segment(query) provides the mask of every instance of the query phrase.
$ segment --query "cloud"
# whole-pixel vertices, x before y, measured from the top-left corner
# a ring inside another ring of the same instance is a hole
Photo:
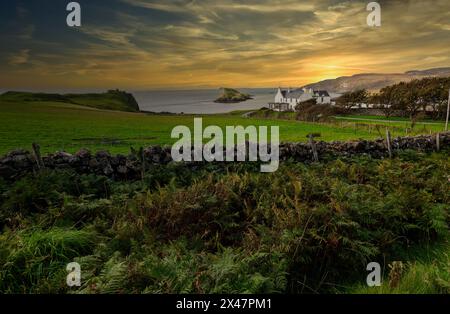
[[[29,60],[30,56],[30,49],[23,49],[18,52],[14,54],[9,57],[9,64],[12,65],[20,65],[27,64]]]
[[[153,2],[138,0],[121,0],[125,3],[135,6],[143,8],[163,11],[172,12],[183,12],[184,9],[183,4],[189,4],[189,2],[183,1],[175,1],[172,3],[157,2]]]
[[[288,0],[111,0],[107,6],[101,1],[89,1],[96,4],[83,6],[83,27],[73,30],[62,30],[58,36],[46,36],[38,22],[29,18],[30,14],[25,14],[21,32],[15,32],[12,48],[4,48],[7,63],[30,66],[29,73],[41,84],[93,85],[110,84],[127,87],[194,86],[275,86],[280,84],[301,85],[322,79],[365,72],[394,72],[450,65],[450,30],[448,20],[450,16],[450,2],[446,0],[415,1],[411,0],[380,1],[382,9],[382,28],[371,28],[366,25],[367,1],[323,0],[308,1]],[[0,80],[23,73],[23,67],[17,67],[0,75]],[[32,63],[29,59],[29,50],[21,47],[31,47],[33,54]],[[13,56],[11,51],[21,51]]]
[[[279,11],[287,11],[291,12],[308,11],[314,9],[314,4],[311,0],[310,3],[301,2],[296,0],[282,0],[278,1],[262,0],[248,0],[244,1],[228,0],[214,1],[216,0],[203,0],[199,1],[193,0],[175,0],[168,3],[164,1],[126,0],[120,0],[123,2],[131,5],[148,9],[172,12],[184,12],[188,10],[201,11],[207,12],[212,10],[217,11],[241,11],[266,12],[273,13]]]

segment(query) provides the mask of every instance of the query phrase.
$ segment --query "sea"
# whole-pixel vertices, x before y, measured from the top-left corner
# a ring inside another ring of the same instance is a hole
[[[248,110],[259,109],[264,107],[268,107],[268,102],[273,102],[277,89],[275,88],[236,88],[241,92],[251,94],[253,99],[238,103],[231,103],[223,104],[214,102],[221,94],[220,89],[183,90],[163,90],[141,91],[134,91],[133,94],[139,105],[141,110],[150,112],[161,113],[208,114],[226,113],[238,110]]]

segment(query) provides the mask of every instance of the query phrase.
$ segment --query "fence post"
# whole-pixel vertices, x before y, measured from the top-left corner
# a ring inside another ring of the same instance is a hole
[[[389,158],[392,158],[392,154],[391,139],[391,134],[389,130],[390,129],[386,129],[386,135],[387,147],[389,155]]]
[[[34,143],[32,145],[33,154],[39,170],[43,168],[44,168],[44,164],[42,159],[40,151],[40,147],[38,144]]]
[[[312,133],[313,134],[308,134],[307,137],[309,139],[309,143],[312,149],[313,155],[313,160],[316,162],[320,161],[319,160],[317,148],[316,144],[314,140],[314,138],[322,136],[320,135],[322,134],[318,134]]]
[[[446,133],[448,131],[448,127],[450,115],[450,88],[449,91],[449,95],[447,107],[447,111],[446,120],[445,129]]]
[[[439,153],[440,150],[440,135],[439,131],[436,135],[436,148]]]

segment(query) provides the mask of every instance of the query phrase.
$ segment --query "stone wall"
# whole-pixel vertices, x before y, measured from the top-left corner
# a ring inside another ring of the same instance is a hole
[[[113,156],[107,152],[102,151],[94,154],[87,150],[83,149],[73,155],[64,152],[60,152],[43,157],[40,163],[34,154],[24,150],[13,151],[0,159],[0,178],[11,180],[44,167],[50,169],[72,169],[80,173],[93,173],[110,177],[116,179],[135,179],[140,177],[142,170],[156,164],[167,164],[171,162],[171,147],[152,146],[143,150],[143,156],[129,155],[130,156],[118,155]],[[333,157],[345,156],[349,157],[364,154],[377,158],[384,158],[388,156],[386,140],[380,139],[373,141],[364,140],[345,142],[317,142],[316,145],[319,158],[324,156]],[[429,152],[437,150],[436,135],[429,136],[407,137],[392,139],[392,149],[394,153],[399,150],[411,149],[416,151]],[[280,146],[280,161],[291,159],[301,162],[311,161],[313,157],[311,145],[307,143],[285,143]],[[440,149],[446,149],[450,147],[450,132],[440,134]]]

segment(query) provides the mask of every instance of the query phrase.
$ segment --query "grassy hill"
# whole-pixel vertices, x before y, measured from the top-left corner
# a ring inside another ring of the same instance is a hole
[[[43,93],[17,92],[11,91],[0,95],[0,101],[27,103],[38,102],[54,102],[78,105],[90,107],[99,109],[112,110],[131,112],[138,112],[139,108],[138,104],[132,94],[117,90],[111,90],[105,93],[73,94],[64,94],[66,95]]]

